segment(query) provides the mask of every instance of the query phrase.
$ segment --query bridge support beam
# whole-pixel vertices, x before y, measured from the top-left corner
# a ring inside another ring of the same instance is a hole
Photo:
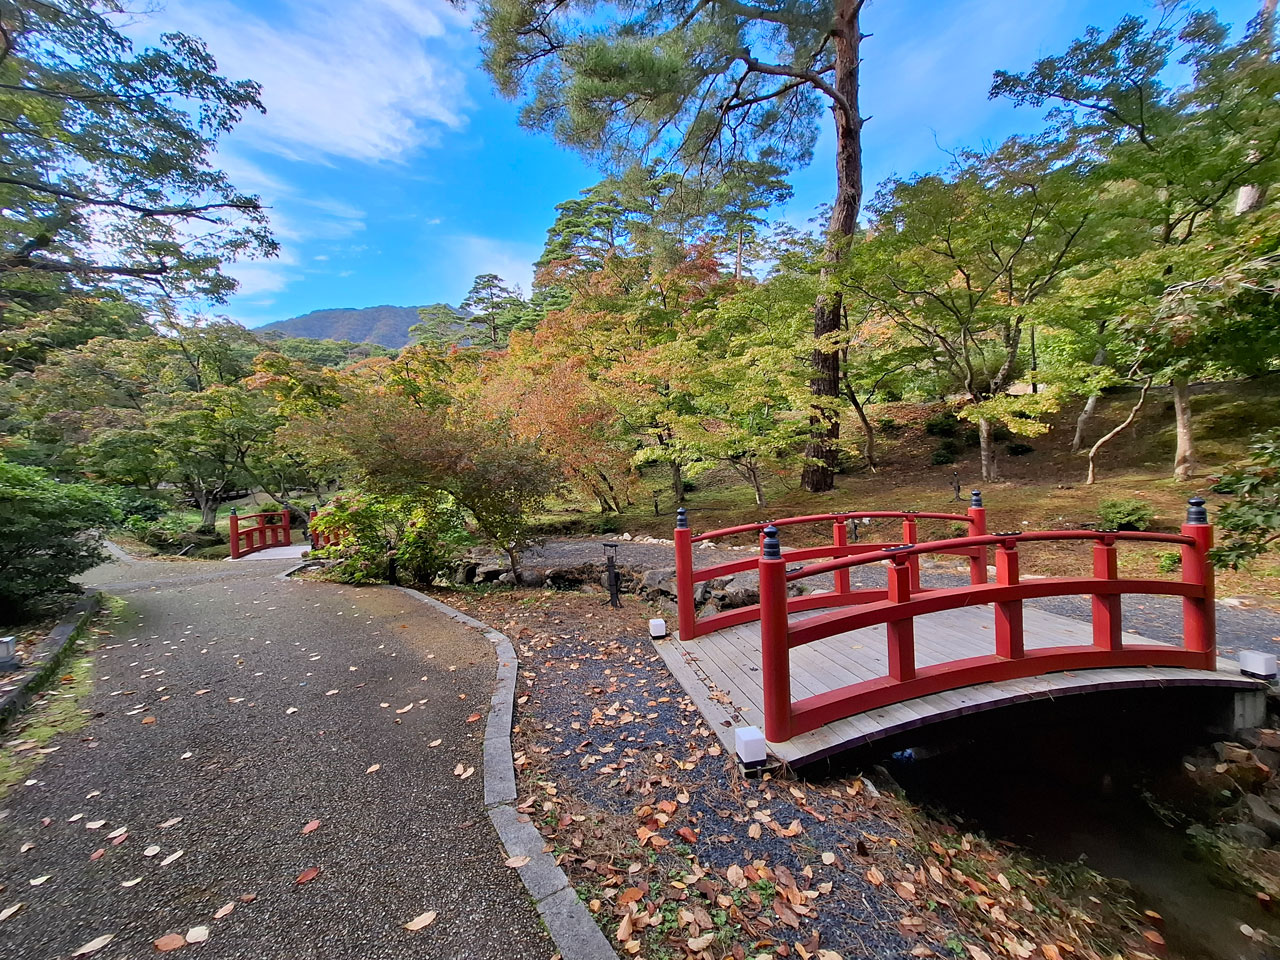
[[[786,564],[782,557],[777,527],[770,526],[765,529],[759,569],[760,614],[762,655],[762,687],[766,740],[777,743],[784,742],[792,738],[792,704],[790,674],[790,653],[787,602]]]
[[[1021,600],[995,602],[995,627],[996,655],[1005,659],[1021,659],[1024,655],[1023,606]],[[1019,581],[1019,561],[1016,541],[1010,540],[998,545],[996,553],[997,584],[1015,587]]]

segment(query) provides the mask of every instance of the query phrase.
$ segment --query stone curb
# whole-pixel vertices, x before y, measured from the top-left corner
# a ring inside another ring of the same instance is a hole
[[[515,808],[517,795],[511,741],[518,662],[513,645],[505,635],[452,607],[406,586],[397,588],[456,621],[481,632],[495,647],[497,666],[495,685],[485,732],[483,770],[484,800],[490,819],[509,858],[528,857],[530,861],[517,871],[564,960],[617,960],[618,955],[589,913],[553,856],[543,850],[546,842],[529,817]]]
[[[69,618],[53,628],[37,650],[37,659],[23,668],[29,672],[17,686],[0,697],[0,728],[6,725],[44,685],[58,668],[76,641],[82,636],[84,628],[90,619],[101,608],[102,594],[96,591],[80,599],[71,610]]]
[[[113,541],[103,537],[103,546],[111,557],[116,561],[126,563],[134,563],[139,562],[138,558],[134,557]]]

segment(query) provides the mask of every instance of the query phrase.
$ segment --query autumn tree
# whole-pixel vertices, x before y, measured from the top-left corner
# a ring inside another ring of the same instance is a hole
[[[479,9],[484,64],[503,96],[524,99],[520,120],[527,126],[550,132],[561,142],[618,167],[660,156],[685,169],[728,168],[734,161],[767,159],[786,168],[810,162],[824,106],[831,111],[836,144],[836,191],[828,226],[827,263],[839,262],[856,227],[862,196],[858,89],[861,0],[837,0],[832,4],[781,3],[760,5],[730,0],[682,0],[672,4],[639,6],[586,4],[562,0],[486,0]],[[838,355],[823,338],[840,327],[842,291],[835,284],[823,284],[814,308],[813,434],[804,478],[807,490],[821,491],[832,487],[839,422],[831,402],[839,393]]]

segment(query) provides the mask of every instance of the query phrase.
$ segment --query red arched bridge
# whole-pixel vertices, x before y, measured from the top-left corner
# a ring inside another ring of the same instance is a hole
[[[1213,537],[1202,498],[1193,498],[1180,533],[1061,530],[988,533],[981,495],[976,490],[964,514],[899,511],[859,511],[786,518],[694,535],[684,509],[679,510],[675,538],[679,647],[663,654],[705,710],[727,712],[733,720],[760,725],[782,759],[799,761],[925,723],[1022,700],[1107,689],[1176,685],[1259,690],[1259,682],[1216,665],[1213,572],[1207,556]],[[1164,594],[1182,599],[1182,645],[1145,639],[1122,631],[1122,597]],[[1060,541],[1078,542],[1092,550],[1091,576],[1021,578],[1021,551]],[[1119,576],[1117,551],[1149,545],[1178,550],[1181,579],[1150,579]],[[754,571],[759,577],[759,603],[699,615],[696,602],[711,586]],[[695,568],[694,546],[743,535],[759,536],[759,555]],[[923,586],[921,559],[954,557],[967,568],[967,581],[955,586]],[[1088,597],[1092,608],[1091,623],[1024,606],[1028,600],[1071,596]],[[830,525],[831,543],[784,550],[784,531],[798,525]],[[893,542],[857,542],[858,523],[885,520],[901,522],[901,539]],[[965,535],[920,541],[921,521],[964,527]],[[887,582],[866,586],[851,581],[870,565],[882,566]],[[798,594],[797,586],[820,579],[824,589]],[[994,553],[994,581],[988,575]]]

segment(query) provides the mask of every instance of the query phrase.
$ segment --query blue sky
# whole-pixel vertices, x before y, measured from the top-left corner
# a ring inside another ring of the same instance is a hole
[[[476,273],[494,272],[528,289],[532,268],[558,203],[600,179],[599,173],[573,153],[517,126],[515,106],[498,98],[480,69],[468,15],[439,0],[172,0],[132,27],[139,40],[172,29],[205,38],[224,75],[260,81],[267,115],[250,117],[222,143],[219,161],[242,190],[259,193],[269,205],[283,254],[276,260],[233,265],[242,288],[220,312],[251,326],[323,308],[460,302]],[[944,150],[990,142],[1037,127],[1040,115],[986,99],[993,70],[1026,68],[1036,57],[1058,52],[1089,25],[1110,28],[1125,12],[1148,12],[1145,3],[1083,0],[872,0],[864,18],[862,110],[866,194],[888,175],[937,169],[948,161]],[[811,166],[792,175],[795,197],[780,214],[801,225],[834,189],[832,136],[825,134]],[[1258,9],[1255,0],[1224,0],[1216,5],[1223,18],[1240,26]]]

